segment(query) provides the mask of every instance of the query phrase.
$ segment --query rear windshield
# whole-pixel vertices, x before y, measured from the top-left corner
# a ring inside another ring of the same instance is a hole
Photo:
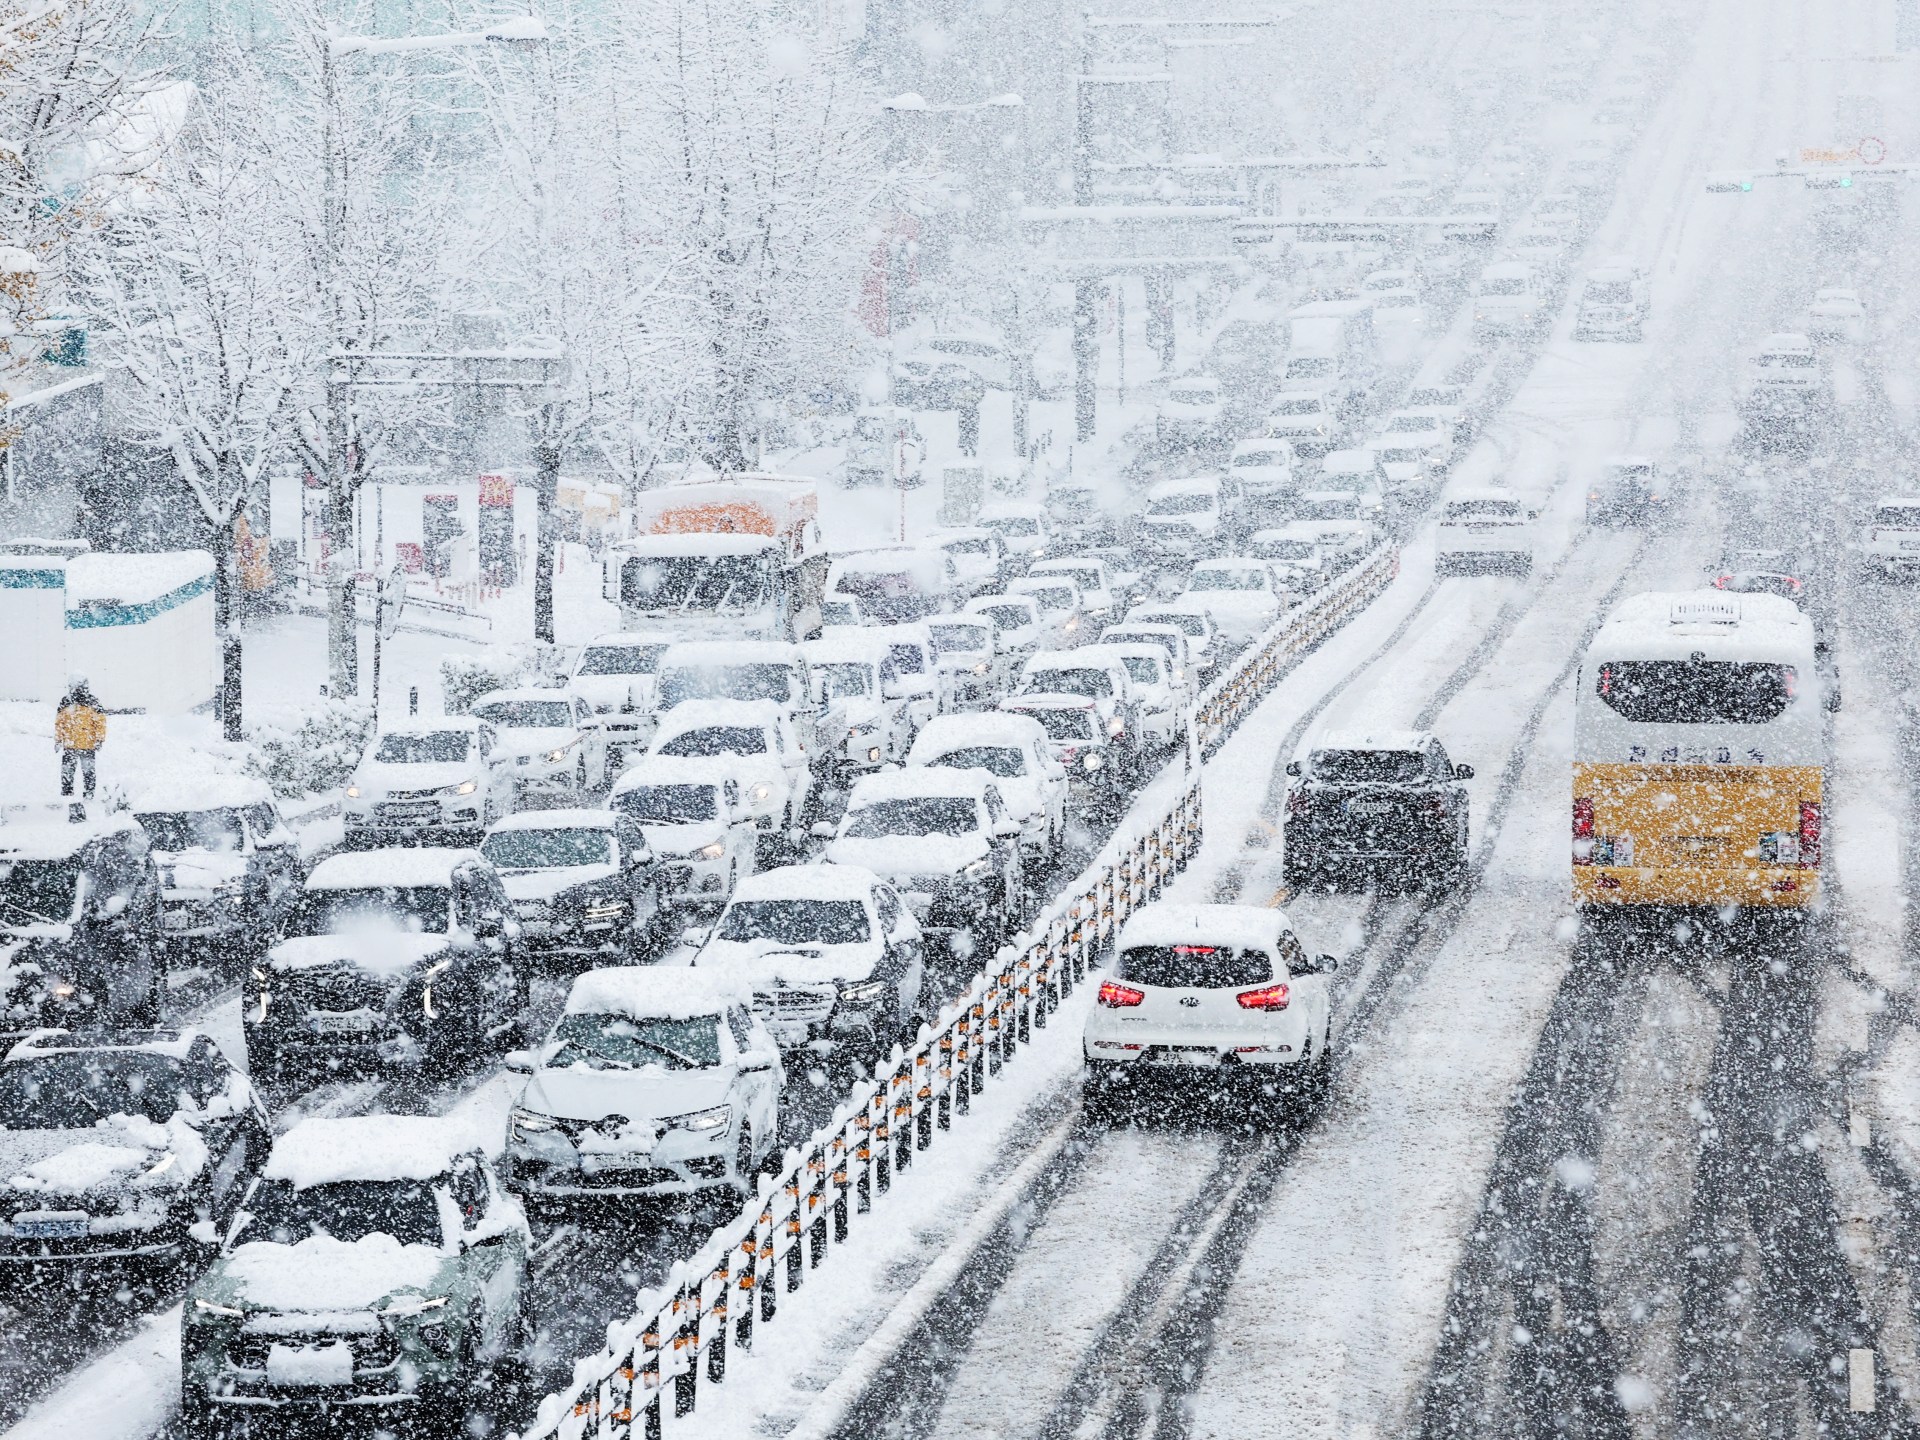
[[[1093,720],[1090,710],[1037,708],[1021,712],[1030,715],[1039,722],[1049,739],[1057,741],[1085,741],[1093,739]]]
[[[1065,694],[1082,695],[1091,698],[1107,698],[1113,694],[1112,676],[1105,669],[1089,668],[1035,669],[1023,678],[1023,691],[1032,694]]]
[[[1003,517],[982,517],[979,522],[983,528],[994,529],[1004,536],[1029,537],[1039,534],[1039,525],[1037,520],[1028,516],[1005,516]]]
[[[593,646],[584,651],[576,672],[580,675],[641,675],[654,673],[660,657],[669,646],[663,643],[650,645],[625,645]]]
[[[1209,512],[1214,506],[1213,496],[1205,493],[1187,493],[1153,497],[1148,501],[1145,514],[1160,516],[1198,514]]]
[[[249,1218],[236,1243],[261,1242],[290,1246],[320,1233],[350,1245],[371,1235],[389,1235],[404,1245],[440,1246],[442,1239],[440,1217],[431,1184],[413,1180],[336,1182],[296,1189],[289,1180],[263,1180],[244,1204]]]
[[[933,648],[936,654],[990,650],[992,646],[992,627],[988,625],[945,624],[930,627],[929,632]]]
[[[93,1052],[66,1052],[17,1060],[0,1067],[0,1130],[89,1129],[115,1113],[164,1124],[181,1106],[180,1094],[190,1088],[179,1062],[162,1054],[104,1050]]]
[[[1273,977],[1273,960],[1265,953],[1252,949],[1195,944],[1183,944],[1168,946],[1137,946],[1122,951],[1115,977],[1131,983],[1165,987],[1208,988],[1236,988],[1264,983]]]
[[[1904,528],[1920,528],[1920,507],[1889,506],[1880,508],[1876,511],[1874,523],[1878,526]]]
[[[1000,630],[1016,630],[1033,624],[1033,614],[1023,606],[1011,605],[980,606],[975,612],[988,618]]]
[[[1612,281],[1608,282],[1590,282],[1586,288],[1585,299],[1594,303],[1617,304],[1629,303],[1633,297],[1631,283],[1623,281]]]
[[[1379,750],[1318,750],[1312,754],[1310,772],[1314,779],[1335,783],[1371,783],[1404,784],[1420,780],[1426,773],[1425,758],[1418,752]]]
[[[655,1065],[669,1070],[701,1069],[720,1064],[718,1021],[713,1015],[679,1017],[576,1013],[562,1016],[551,1035],[558,1047],[544,1062],[544,1068],[581,1068],[591,1070],[626,1070]]]
[[[1204,616],[1174,612],[1143,617],[1147,623],[1165,624],[1178,628],[1189,638],[1204,638],[1207,632],[1207,623]]]
[[[1520,515],[1520,508],[1516,502],[1507,500],[1471,500],[1451,502],[1447,510],[1447,518],[1454,520],[1484,517],[1501,518],[1514,518]]]
[[[1268,588],[1266,572],[1250,569],[1196,569],[1190,578],[1189,589],[1196,592],[1213,591],[1264,591]]]
[[[1521,277],[1495,277],[1483,280],[1479,293],[1490,296],[1520,296],[1527,293],[1527,282]]]
[[[1407,404],[1417,407],[1444,407],[1458,404],[1460,398],[1459,391],[1453,387],[1418,387],[1409,392]]]
[[[1812,353],[1788,351],[1782,352],[1764,353],[1758,357],[1757,364],[1763,368],[1811,369],[1817,365],[1816,357]]]
[[[1639,723],[1694,724],[1763,724],[1778,718],[1793,700],[1797,686],[1797,670],[1792,666],[1761,662],[1675,660],[1607,662],[1596,668],[1595,691],[1605,704],[1628,720]]]
[[[719,813],[717,788],[711,785],[685,784],[643,786],[621,792],[610,798],[610,808],[635,821],[645,824],[678,824],[715,820]]]
[[[76,863],[69,860],[28,859],[15,861],[0,860],[0,923],[58,922],[67,920],[74,911],[78,870]]]
[[[756,755],[768,753],[765,733],[757,727],[731,726],[711,726],[682,733],[661,744],[656,753],[670,757],[693,758],[712,758],[723,754],[742,755]]]
[[[1272,407],[1270,413],[1274,415],[1291,416],[1315,416],[1322,413],[1323,407],[1318,397],[1294,397],[1280,399]]]
[[[1331,357],[1317,356],[1291,358],[1287,363],[1285,373],[1286,379],[1317,378],[1329,376],[1334,372],[1334,361]]]

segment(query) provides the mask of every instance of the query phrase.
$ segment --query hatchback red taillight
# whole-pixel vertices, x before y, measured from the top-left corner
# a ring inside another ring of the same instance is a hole
[[[1109,1008],[1130,1008],[1139,1006],[1144,1001],[1144,991],[1110,980],[1102,982],[1097,995],[1097,1004]]]
[[[1242,1008],[1251,1010],[1278,1011],[1287,1009],[1289,1002],[1289,986],[1283,982],[1241,993],[1236,996],[1237,1004]]]
[[[1799,806],[1799,865],[1803,867],[1814,867],[1822,863],[1823,813],[1821,803],[1802,801]]]

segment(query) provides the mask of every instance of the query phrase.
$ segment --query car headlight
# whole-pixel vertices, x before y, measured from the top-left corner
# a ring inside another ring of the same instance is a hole
[[[877,726],[871,722],[857,724],[849,727],[849,738],[857,737],[874,733]]]
[[[358,799],[361,795],[360,787],[356,784],[349,784],[345,790],[345,796],[350,799]]]
[[[398,1301],[375,1312],[384,1318],[400,1318],[420,1316],[428,1312],[444,1309],[448,1303],[448,1297],[444,1296],[419,1297]]]
[[[456,796],[465,796],[473,794],[477,791],[478,785],[477,780],[470,779],[452,787],[450,793]]]
[[[669,1129],[678,1129],[697,1134],[711,1134],[725,1129],[732,1119],[732,1110],[726,1106],[719,1106],[663,1119],[661,1123]]]
[[[973,665],[971,673],[977,675],[986,675],[989,670],[988,662],[982,661]]]
[[[565,761],[569,747],[560,747],[545,753],[545,760],[550,763],[557,763]]]
[[[839,988],[839,996],[842,1001],[857,1005],[869,1005],[884,1000],[892,988],[892,982],[885,979],[870,979],[862,981],[842,983]]]
[[[553,1118],[540,1113],[516,1107],[511,1112],[510,1119],[511,1127],[516,1137],[552,1131],[557,1127]]]
[[[222,1305],[196,1297],[193,1303],[195,1313],[200,1316],[236,1319],[244,1319],[244,1312],[238,1308]]]
[[[270,1003],[270,991],[267,972],[256,967],[251,969],[251,976],[259,985],[259,1007],[257,1013],[253,1018],[257,1024],[266,1021]]]
[[[430,967],[424,974],[424,982],[422,997],[422,1008],[424,1016],[430,1020],[438,1020],[440,1016],[433,1003],[432,992],[432,984],[435,978],[448,970],[451,966],[451,960],[443,960]]]
[[[170,1153],[163,1157],[153,1166],[135,1179],[134,1184],[142,1185],[154,1182],[172,1170],[178,1160],[178,1154]]]
[[[751,787],[748,793],[749,802],[753,804],[764,803],[772,795],[772,787],[764,782],[758,782]]]
[[[1086,754],[1082,760],[1083,767],[1090,772],[1099,770],[1104,764],[1104,756],[1099,751],[1093,751]]]
[[[725,856],[725,846],[720,842],[713,842],[701,848],[693,854],[698,858],[711,861],[717,861]]]

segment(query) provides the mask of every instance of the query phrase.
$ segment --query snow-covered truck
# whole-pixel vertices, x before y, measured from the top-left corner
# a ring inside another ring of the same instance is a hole
[[[678,639],[800,641],[820,628],[820,601],[828,563],[818,524],[818,493],[813,481],[758,473],[742,473],[663,486],[640,494],[635,508],[639,534],[616,548],[603,567],[603,596],[619,606],[624,630],[663,630]]]

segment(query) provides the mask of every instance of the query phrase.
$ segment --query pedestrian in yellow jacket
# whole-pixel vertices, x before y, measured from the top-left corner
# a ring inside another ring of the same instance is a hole
[[[106,716],[83,676],[74,676],[56,714],[55,737],[61,760],[61,792],[63,797],[72,797],[76,767],[80,773],[85,798],[93,798],[96,782],[96,752],[105,741],[107,730]]]

